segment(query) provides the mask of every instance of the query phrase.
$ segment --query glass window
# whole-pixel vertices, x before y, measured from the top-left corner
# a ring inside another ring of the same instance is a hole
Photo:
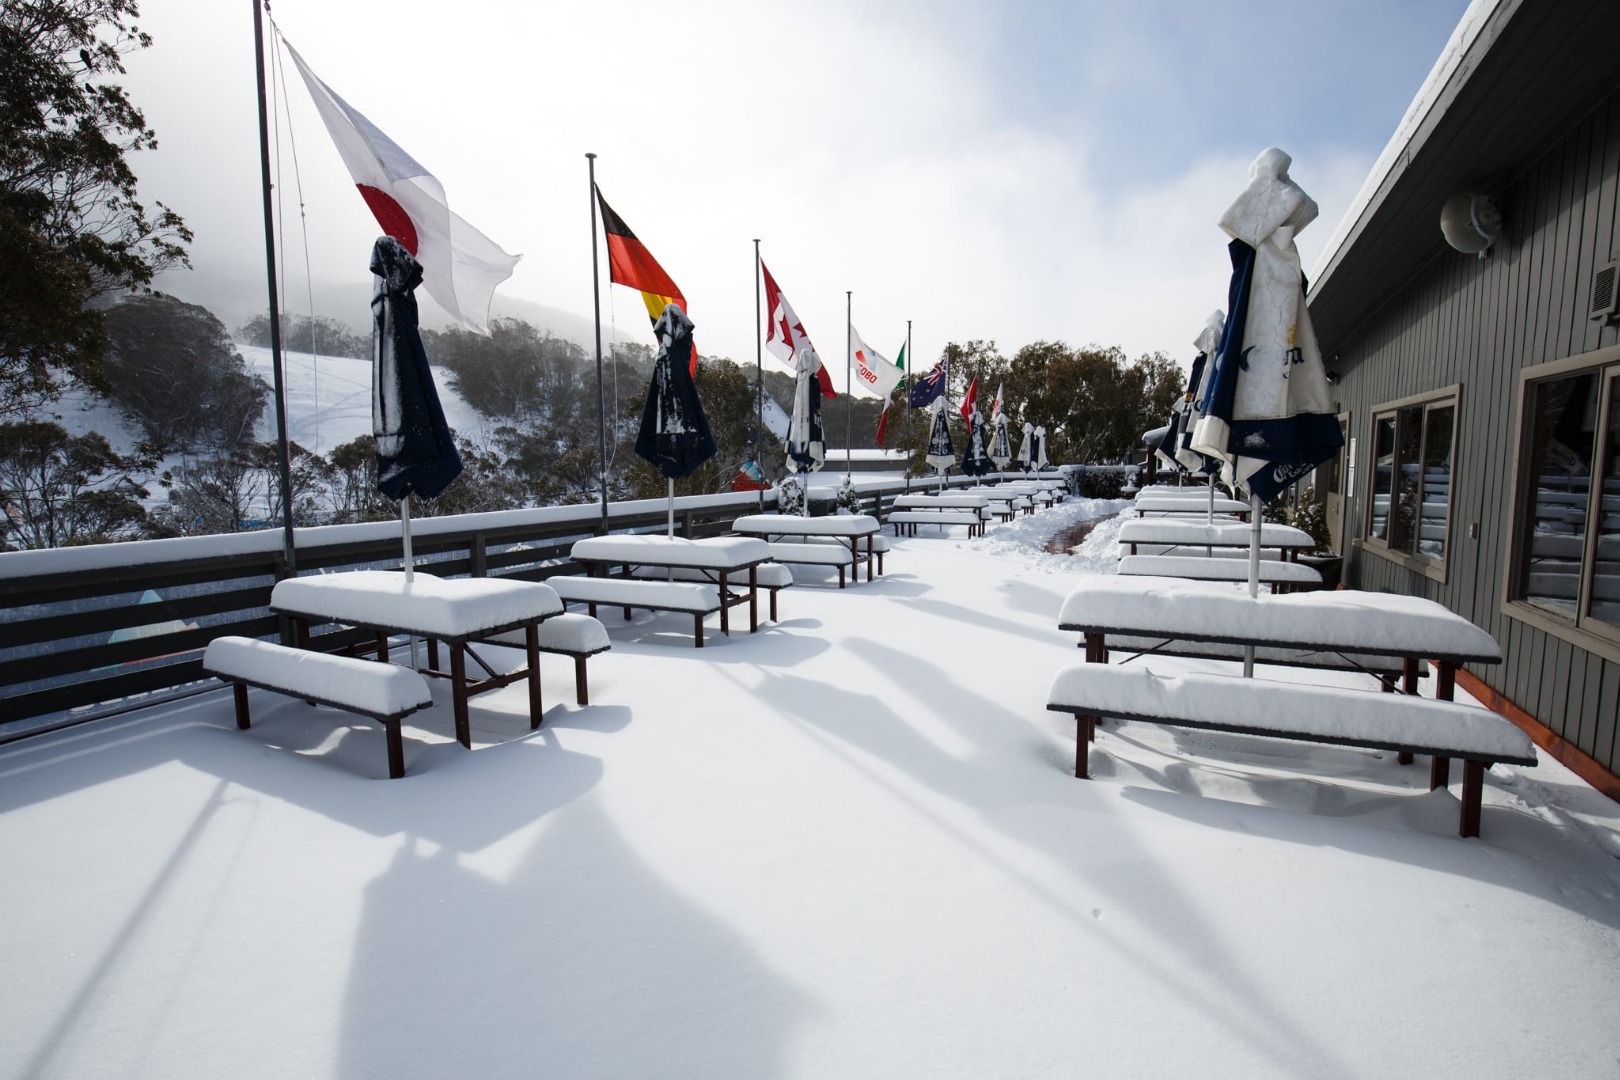
[[[1573,618],[1576,611],[1585,544],[1596,409],[1597,374],[1589,372],[1533,384],[1530,395],[1530,431],[1525,480],[1529,496],[1521,496],[1520,601]]]
[[[1373,470],[1367,522],[1368,546],[1371,550],[1418,560],[1432,576],[1441,576],[1449,548],[1451,487],[1457,405],[1456,387],[1435,396],[1393,404],[1373,411]]]
[[[1620,376],[1608,378],[1605,431],[1601,457],[1602,480],[1594,530],[1597,534],[1593,553],[1589,615],[1620,630]]]
[[[1589,648],[1600,639],[1608,649],[1620,640],[1620,360],[1615,349],[1603,350],[1595,363],[1576,358],[1543,366],[1550,373],[1539,378],[1534,367],[1525,373],[1521,384],[1520,457],[1507,603],[1509,611]]]

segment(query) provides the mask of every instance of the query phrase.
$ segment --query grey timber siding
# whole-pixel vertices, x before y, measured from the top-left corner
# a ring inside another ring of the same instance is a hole
[[[1378,306],[1360,313],[1340,339],[1321,341],[1329,366],[1344,375],[1336,390],[1342,409],[1350,411],[1358,453],[1354,499],[1346,531],[1351,539],[1365,536],[1364,512],[1372,474],[1371,410],[1384,403],[1459,383],[1460,387],[1450,555],[1445,581],[1435,581],[1353,543],[1346,579],[1354,587],[1420,595],[1439,601],[1492,633],[1505,649],[1504,665],[1471,667],[1470,672],[1613,773],[1620,772],[1617,713],[1620,708],[1620,664],[1505,614],[1501,610],[1512,509],[1520,371],[1527,367],[1620,345],[1620,328],[1587,319],[1592,274],[1620,250],[1620,95],[1610,95],[1561,128],[1550,129],[1542,150],[1512,175],[1497,178],[1487,189],[1504,214],[1504,234],[1484,260],[1446,248],[1438,229],[1439,205],[1434,206],[1433,248],[1403,280],[1387,281]],[[1480,182],[1462,173],[1456,191]]]

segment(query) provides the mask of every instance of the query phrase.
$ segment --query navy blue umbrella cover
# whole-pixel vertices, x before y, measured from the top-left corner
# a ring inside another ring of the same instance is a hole
[[[693,323],[677,304],[667,304],[654,329],[661,346],[648,391],[635,447],[637,454],[657,467],[662,475],[671,480],[689,475],[716,453],[717,448],[704,413],[691,372]]]
[[[439,400],[420,334],[415,289],[422,281],[422,268],[397,239],[384,236],[375,242],[370,267],[375,276],[373,299],[373,432],[376,443],[378,490],[396,502],[413,493],[426,500],[436,497],[462,472],[462,464]]]

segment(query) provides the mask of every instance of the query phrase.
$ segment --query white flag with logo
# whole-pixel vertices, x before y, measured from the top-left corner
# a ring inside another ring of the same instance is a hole
[[[865,345],[857,331],[851,325],[849,335],[849,347],[852,375],[855,384],[886,400],[904,376],[904,371],[893,362]]]

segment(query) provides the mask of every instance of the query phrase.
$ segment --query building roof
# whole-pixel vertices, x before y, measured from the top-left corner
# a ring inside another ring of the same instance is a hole
[[[1611,92],[1620,76],[1620,18],[1603,2],[1530,3],[1519,0],[1474,0],[1323,254],[1310,286],[1310,312],[1323,351],[1330,356],[1370,312],[1436,256],[1470,258],[1447,247],[1439,229],[1440,209],[1449,196],[1474,190],[1492,196],[1504,213],[1504,238],[1512,243],[1515,223],[1501,196],[1561,135],[1567,126]]]

